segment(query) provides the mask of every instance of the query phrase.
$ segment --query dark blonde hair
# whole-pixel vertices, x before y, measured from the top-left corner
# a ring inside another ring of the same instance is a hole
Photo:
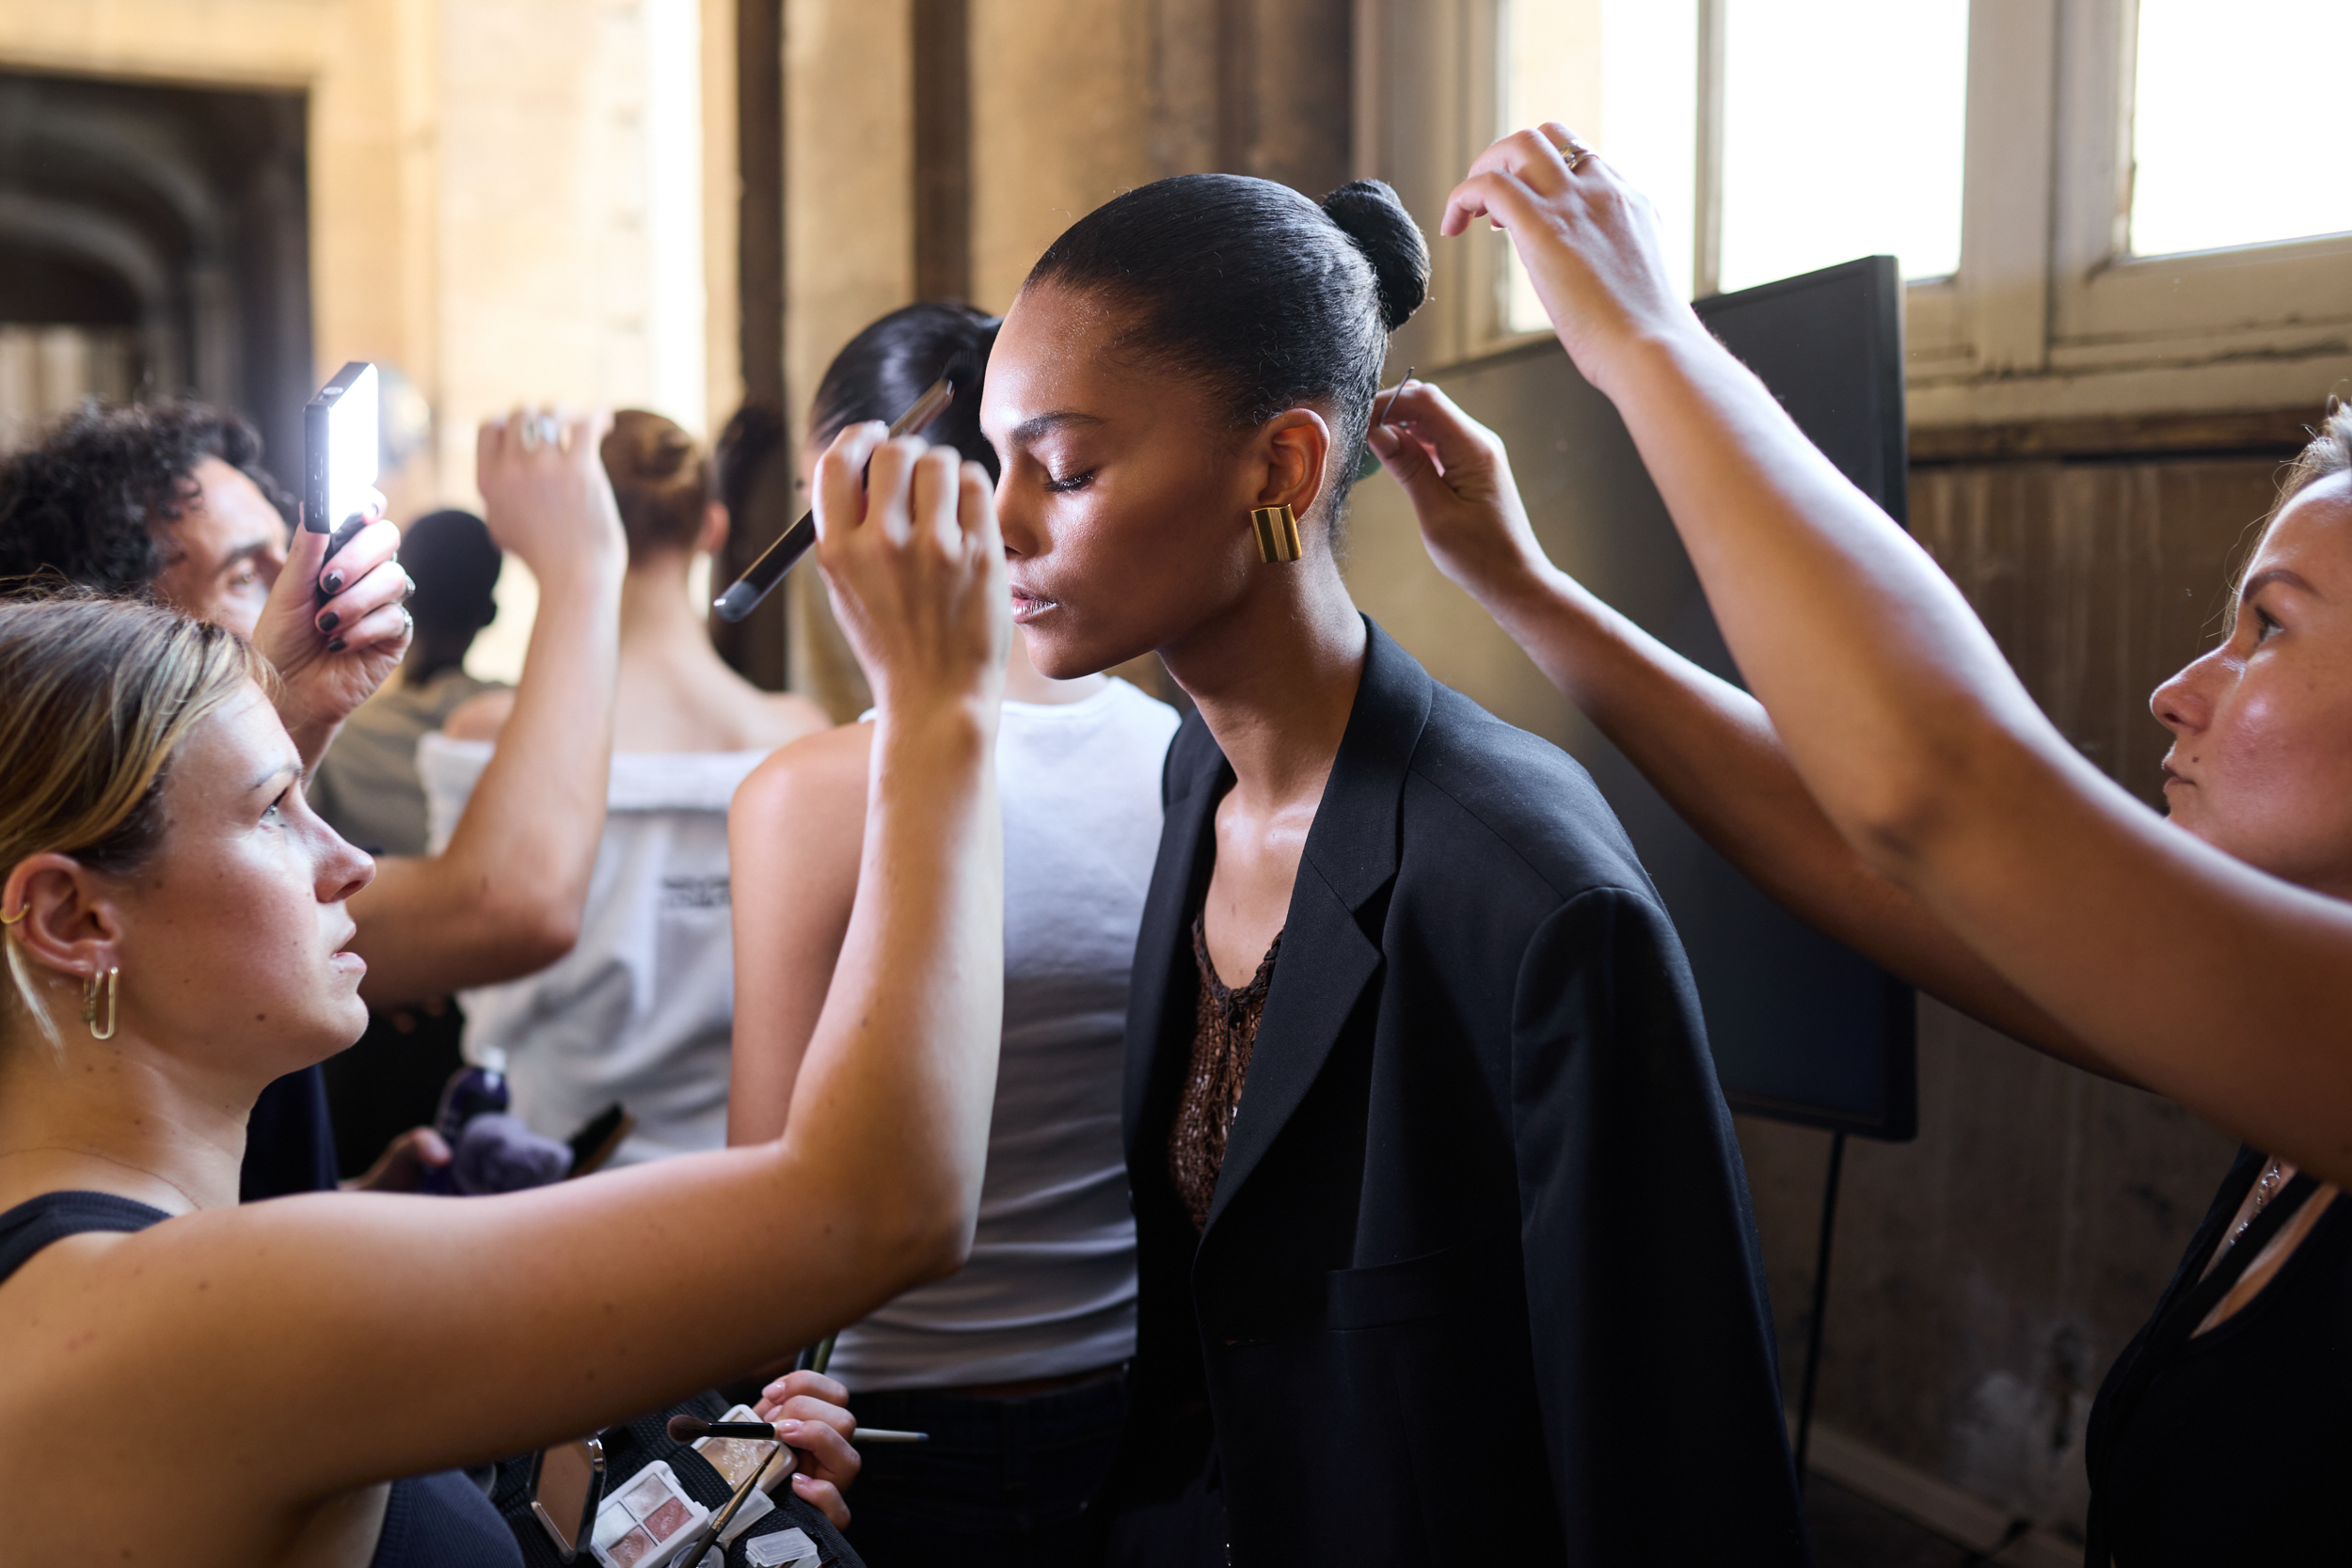
[[[2352,468],[2352,408],[2331,395],[2317,429],[2310,432],[2312,438],[2281,472],[2278,493],[2269,511],[2242,536],[2243,557],[2229,576],[2227,607],[2220,612],[2226,637],[2235,635],[2245,582],[2278,518],[2296,496],[2314,483]]]
[[[123,875],[139,870],[161,846],[167,820],[161,799],[173,752],[195,727],[241,692],[267,680],[267,671],[235,634],[154,605],[70,591],[46,597],[0,602],[0,877],[35,853],[61,852],[103,874]],[[5,943],[18,1002],[53,1044],[58,1038],[16,941]]]
[[[672,420],[645,410],[628,409],[616,412],[612,428],[600,443],[600,456],[615,494],[632,562],[641,562],[659,554],[691,549],[702,530],[710,495],[708,464],[693,437]]]
[[[2272,519],[2302,490],[2319,481],[2352,468],[2352,408],[2331,395],[2319,428],[2282,476],[2279,496],[2270,515]]]

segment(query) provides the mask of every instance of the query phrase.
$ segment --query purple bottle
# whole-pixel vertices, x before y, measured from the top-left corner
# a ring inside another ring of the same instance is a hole
[[[506,1057],[501,1049],[488,1048],[481,1064],[463,1067],[448,1079],[437,1109],[433,1128],[454,1153],[467,1123],[478,1115],[508,1111],[511,1097],[504,1070]],[[426,1172],[422,1191],[447,1195],[455,1192],[453,1169],[447,1165]]]

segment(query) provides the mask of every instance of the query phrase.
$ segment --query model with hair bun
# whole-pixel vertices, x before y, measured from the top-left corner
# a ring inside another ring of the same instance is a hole
[[[1385,184],[1359,181],[1317,203],[1264,180],[1196,174],[1141,186],[1081,219],[1040,260],[1004,322],[990,365],[981,420],[1003,462],[998,505],[1016,616],[1040,673],[1069,679],[1155,649],[1195,703],[1164,771],[1166,818],[1130,990],[1123,1125],[1138,1241],[1140,1306],[1129,1425],[1098,1515],[1114,1563],[1803,1561],[1807,1554],[1778,1397],[1768,1309],[1740,1161],[1676,933],[1615,819],[1576,763],[1438,684],[1352,605],[1336,547],[1391,332],[1422,302],[1429,271],[1422,236]]]

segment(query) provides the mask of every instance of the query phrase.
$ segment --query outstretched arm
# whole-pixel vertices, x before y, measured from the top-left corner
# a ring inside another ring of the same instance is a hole
[[[959,1265],[973,1234],[995,1074],[1002,989],[1002,847],[991,752],[1008,624],[1003,558],[982,470],[898,442],[873,457],[871,514],[860,504],[856,477],[882,433],[878,424],[848,434],[822,469],[820,560],[879,701],[854,912],[782,1136],[755,1147],[693,1155],[505,1196],[456,1200],[363,1195],[318,1196],[196,1213],[140,1234],[84,1244],[88,1269],[56,1331],[128,1347],[72,1391],[79,1409],[130,1398],[166,1427],[200,1422],[221,1440],[191,1451],[172,1485],[294,1505],[380,1478],[509,1454],[579,1434],[764,1363]]]
[[[1823,816],[1786,754],[1768,715],[1756,699],[1664,646],[1547,560],[1530,526],[1502,442],[1432,385],[1417,382],[1383,403],[1384,421],[1371,436],[1384,465],[1409,495],[1432,558],[1444,575],[1470,593],[1708,842],[1773,897],[1801,917],[1913,983],[2020,1039],[2097,1072],[2119,1077],[2114,1068],[2057,1023],[1947,928],[1915,895],[1872,869]]]
[[[627,557],[616,507],[597,453],[605,415],[571,419],[565,442],[523,445],[519,421],[487,421],[478,436],[478,479],[492,536],[532,568],[541,594],[521,678],[499,743],[445,848],[436,856],[384,858],[374,881],[350,903],[359,929],[353,946],[369,963],[362,994],[377,1006],[428,999],[535,972],[565,955],[576,941],[604,822],[612,735],[619,595]]]
[[[2041,714],[1956,590],[1913,540],[1840,476],[1751,374],[1709,337],[1670,285],[1646,204],[1596,157],[1570,172],[1556,148],[1564,130],[1509,136],[1481,156],[1450,200],[1443,226],[1452,234],[1484,215],[1509,230],[1564,343],[1582,373],[1618,406],[1687,546],[1720,626],[1803,782],[1841,837],[2104,1060],[2239,1136],[2334,1180],[2352,1178],[2352,1018],[2341,1003],[2352,961],[2352,907],[2265,875],[2161,822],[2074,752]]]

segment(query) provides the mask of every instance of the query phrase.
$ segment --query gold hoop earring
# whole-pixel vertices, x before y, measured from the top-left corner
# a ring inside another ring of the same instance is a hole
[[[28,901],[15,915],[0,914],[0,927],[12,927],[25,919],[30,913],[30,905]]]
[[[119,967],[109,966],[103,973],[106,1022],[103,1031],[97,1026],[98,1001],[102,977],[94,974],[86,980],[86,993],[83,1018],[94,1040],[103,1041],[111,1040],[116,1032]]]
[[[1253,509],[1251,515],[1262,561],[1268,563],[1296,562],[1303,557],[1303,547],[1295,515],[1292,507],[1286,503],[1277,507]]]

